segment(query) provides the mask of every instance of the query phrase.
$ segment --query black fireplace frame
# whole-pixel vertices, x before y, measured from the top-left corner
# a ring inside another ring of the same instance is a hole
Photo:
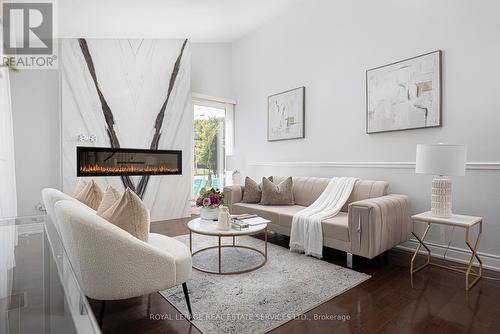
[[[125,148],[94,147],[77,146],[76,162],[77,176],[80,177],[108,176],[145,175],[182,175],[182,150],[155,150],[147,149]],[[126,152],[135,153],[162,154],[173,154],[177,155],[178,170],[171,172],[101,172],[81,172],[79,166],[80,157],[82,153],[89,152],[96,152],[96,151],[100,152],[123,153],[128,153]]]

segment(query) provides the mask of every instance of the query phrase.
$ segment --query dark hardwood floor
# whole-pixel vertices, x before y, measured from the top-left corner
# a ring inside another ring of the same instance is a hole
[[[410,253],[392,249],[382,256],[372,260],[355,257],[355,270],[372,275],[371,279],[306,313],[304,318],[291,321],[272,331],[272,333],[409,333],[500,333],[500,282],[483,279],[468,293],[464,290],[464,276],[459,274],[432,267],[427,268],[416,274],[414,288],[410,286],[409,269]],[[182,317],[176,309],[157,293],[127,300],[107,302],[103,326],[103,333],[200,333],[196,327]],[[152,223],[150,231],[171,236],[188,234],[186,224],[189,219],[180,219],[168,221]],[[345,267],[345,253],[326,248],[324,260]],[[289,238],[275,234],[269,234],[269,241],[286,248]],[[90,301],[95,314],[99,314],[101,303],[94,301]],[[350,318],[344,321],[328,319],[331,315],[343,315]],[[150,314],[162,314],[163,320],[150,319]],[[499,277],[497,272],[485,271],[485,275]]]

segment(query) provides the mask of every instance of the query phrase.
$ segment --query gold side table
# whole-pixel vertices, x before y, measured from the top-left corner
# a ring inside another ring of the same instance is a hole
[[[467,291],[473,287],[479,280],[482,276],[482,262],[477,253],[479,247],[482,234],[483,217],[459,215],[455,214],[448,218],[433,216],[430,211],[411,216],[413,226],[412,233],[419,243],[412,257],[410,267],[411,284],[413,288],[413,274],[430,265],[465,274],[465,290]],[[445,225],[465,229],[465,242],[471,252],[471,255],[465,270],[456,268],[431,261],[431,250],[425,243],[425,238],[432,224]],[[427,250],[427,259],[425,263],[414,269],[414,262],[422,246]],[[469,241],[470,234],[470,230],[478,224],[478,233],[473,247]],[[427,225],[421,238],[415,232],[415,225],[419,223]],[[477,260],[476,271],[473,270],[475,258]],[[469,284],[469,276],[475,277]]]

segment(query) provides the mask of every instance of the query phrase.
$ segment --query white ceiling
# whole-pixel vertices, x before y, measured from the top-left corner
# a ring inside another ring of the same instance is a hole
[[[58,8],[58,35],[63,38],[74,38],[78,37],[95,38],[190,38],[196,42],[231,42],[258,28],[263,24],[279,14],[302,0],[129,0],[62,0],[57,2]]]

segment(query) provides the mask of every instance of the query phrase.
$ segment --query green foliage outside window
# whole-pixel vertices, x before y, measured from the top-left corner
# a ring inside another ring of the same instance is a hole
[[[202,168],[199,166],[205,166],[208,171],[208,182],[207,186],[211,188],[212,180],[212,176],[218,177],[218,167],[217,165],[218,149],[217,145],[220,127],[224,120],[223,118],[215,117],[211,117],[206,119],[195,119],[194,123],[195,153],[195,168],[197,169]]]

